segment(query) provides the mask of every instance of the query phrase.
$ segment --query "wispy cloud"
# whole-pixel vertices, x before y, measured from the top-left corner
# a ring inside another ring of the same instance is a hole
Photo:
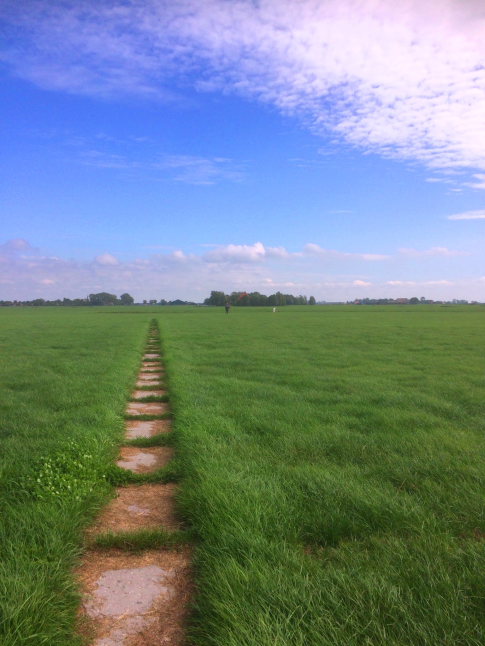
[[[106,98],[126,95],[163,100],[178,100],[187,84],[205,92],[218,90],[237,93],[275,106],[282,112],[300,117],[316,134],[328,134],[364,150],[407,160],[416,160],[433,169],[472,169],[476,174],[472,187],[484,189],[485,153],[485,38],[485,7],[482,3],[457,0],[427,3],[411,0],[390,3],[386,0],[343,0],[331,2],[280,0],[233,0],[180,0],[174,4],[152,0],[140,3],[54,1],[47,2],[4,0],[2,16],[7,27],[2,60],[16,74],[43,87]],[[211,170],[199,172],[210,179]]]
[[[464,251],[456,250],[451,250],[445,247],[434,247],[424,250],[420,250],[409,248],[403,248],[398,251],[403,256],[414,258],[439,257],[448,257],[465,256],[470,254]]]
[[[465,186],[467,186],[471,188],[478,189],[480,190],[485,189],[485,174],[483,173],[478,173],[473,175],[474,181],[465,183]]]
[[[417,281],[396,280],[392,280],[388,281],[384,284],[394,287],[423,287],[436,286],[453,286],[456,282],[444,279],[439,280]]]
[[[174,155],[163,158],[160,162],[154,164],[153,167],[171,172],[174,179],[180,182],[198,185],[211,185],[221,180],[226,180],[239,182],[244,178],[244,174],[241,168],[236,166],[232,159],[218,157],[206,158],[188,155]]]
[[[117,258],[113,255],[109,253],[105,253],[96,257],[95,260],[99,265],[106,266],[115,266],[119,264],[119,262]]]
[[[485,210],[472,210],[474,211],[469,211],[448,216],[447,217],[448,220],[478,220],[485,219]]]
[[[385,254],[361,253],[342,252],[341,251],[326,249],[314,243],[308,243],[304,249],[306,253],[311,254],[330,259],[357,259],[367,261],[378,261],[389,260],[392,256]]]
[[[149,174],[154,178],[164,178],[188,184],[209,186],[223,181],[240,182],[245,179],[245,172],[242,165],[229,158],[217,157],[205,157],[190,155],[172,155],[161,153],[152,154],[151,158],[143,157],[135,150],[124,154],[104,149],[94,149],[87,146],[88,142],[84,140],[76,142],[77,158],[83,165],[101,169],[124,171],[134,174],[141,173],[145,176]]]
[[[257,242],[252,245],[239,245],[231,244],[217,247],[206,253],[203,257],[206,262],[215,263],[259,263],[269,259],[287,259],[291,257],[300,256],[301,254],[288,252],[284,247],[270,247],[264,246],[262,242]]]

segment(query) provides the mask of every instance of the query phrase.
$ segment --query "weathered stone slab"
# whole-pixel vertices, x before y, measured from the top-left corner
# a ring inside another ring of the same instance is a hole
[[[142,366],[142,368],[140,372],[153,371],[162,371],[162,367],[159,361],[155,363],[151,361],[149,362],[144,362]]]
[[[142,528],[153,528],[162,526],[167,529],[177,529],[182,526],[175,513],[174,496],[177,484],[169,483],[167,484],[147,484],[135,486],[119,487],[116,492],[116,497],[111,500],[102,511],[93,525],[88,531],[88,536],[94,536],[101,533],[124,531],[132,531]]]
[[[167,465],[173,454],[173,449],[170,447],[152,447],[148,448],[128,447],[122,447],[120,451],[120,457],[116,464],[121,468],[132,471],[136,473],[149,473]]]
[[[78,572],[84,593],[80,621],[83,633],[90,636],[89,643],[93,646],[182,646],[184,633],[183,628],[190,591],[189,568],[189,551],[185,550],[175,552],[149,551],[139,555],[113,553],[101,554],[96,552],[88,554]]]
[[[141,372],[138,376],[138,380],[141,381],[145,381],[149,382],[158,381],[162,375],[162,371],[154,371],[150,372]]]
[[[168,412],[169,410],[168,404],[165,402],[129,402],[126,411],[127,415],[160,415]]]
[[[166,391],[159,389],[155,390],[137,390],[132,393],[132,398],[135,399],[142,399],[146,397],[159,397],[167,393],[166,392]]]
[[[171,431],[171,420],[126,420],[125,424],[126,432],[125,437],[128,439],[134,439],[142,437],[151,437],[154,435],[161,433],[167,433]]]

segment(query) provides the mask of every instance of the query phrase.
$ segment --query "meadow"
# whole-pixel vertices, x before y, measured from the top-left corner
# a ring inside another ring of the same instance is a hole
[[[73,629],[79,597],[71,571],[82,549],[82,531],[113,489],[107,479],[124,430],[124,409],[136,376],[150,320],[149,315],[135,316],[116,315],[115,310],[54,308],[3,308],[0,312],[0,380],[2,396],[0,402],[0,643],[4,646],[56,646],[78,644]]]
[[[189,638],[199,646],[477,645],[484,643],[484,540],[485,307],[292,307],[272,313],[271,308],[235,308],[226,316],[221,308],[20,308],[0,311],[1,384],[0,467],[0,549],[0,642],[6,646],[76,644],[72,632],[78,598],[71,570],[82,548],[82,531],[111,491],[110,468],[123,433],[123,410],[133,384],[151,319],[158,319],[174,417],[177,463],[182,476],[178,503],[194,535],[194,568],[197,590]]]
[[[193,311],[159,317],[170,381],[180,455],[184,461],[185,478],[180,503],[200,538],[196,556],[198,594],[193,636],[197,644],[224,646],[478,645],[484,642],[484,533],[485,317],[485,308],[395,307],[345,307],[287,307],[274,314],[268,309],[233,309],[228,316],[217,310]]]

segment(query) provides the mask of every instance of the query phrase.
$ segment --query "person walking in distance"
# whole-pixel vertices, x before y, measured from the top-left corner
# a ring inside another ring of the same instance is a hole
[[[230,310],[230,303],[227,301],[226,300],[225,306],[225,310],[226,314],[228,314]]]

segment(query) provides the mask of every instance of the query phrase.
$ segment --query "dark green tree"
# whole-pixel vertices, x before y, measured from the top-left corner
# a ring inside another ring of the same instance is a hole
[[[88,298],[89,300],[89,304],[98,306],[101,305],[113,305],[117,304],[118,300],[116,295],[110,294],[105,292],[101,292],[103,293],[90,294]]]
[[[133,305],[134,301],[134,299],[129,293],[125,293],[120,296],[120,303],[123,305]]]

